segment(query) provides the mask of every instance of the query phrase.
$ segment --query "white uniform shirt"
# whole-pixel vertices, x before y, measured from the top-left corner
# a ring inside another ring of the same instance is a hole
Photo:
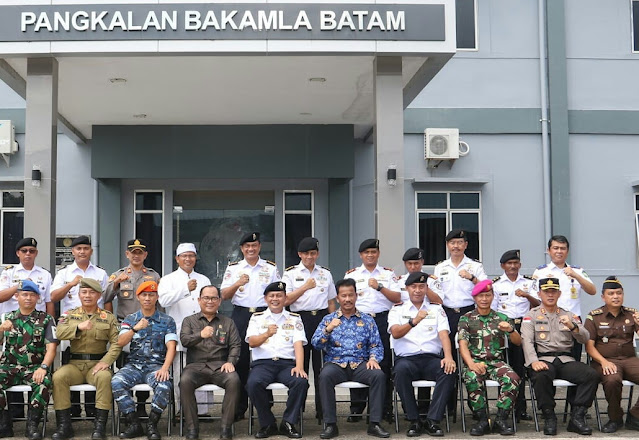
[[[36,309],[42,311],[46,311],[46,303],[51,302],[50,293],[52,278],[50,273],[46,270],[36,265],[30,270],[24,269],[20,263],[14,266],[7,266],[0,275],[0,291],[9,288],[28,278],[37,284],[40,290],[40,296],[36,305]],[[16,310],[20,307],[14,296],[0,304],[0,313],[6,313]]]
[[[180,336],[182,322],[184,318],[202,311],[198,302],[200,289],[211,284],[209,278],[194,271],[188,274],[179,267],[177,270],[161,278],[158,285],[158,300],[161,306],[166,307],[166,314],[170,315],[175,320],[177,329],[176,333]],[[192,291],[188,291],[187,282],[192,279],[196,280],[196,288]],[[182,343],[179,343],[180,348]]]
[[[487,279],[482,263],[472,259],[464,255],[464,257],[459,265],[455,267],[450,258],[437,264],[434,269],[434,274],[439,280],[441,286],[443,305],[450,308],[460,308],[470,306],[475,304],[472,296],[472,291],[475,284],[469,280],[459,276],[459,272],[464,269],[481,281]]]
[[[432,304],[425,300],[419,309],[413,305],[410,301],[395,305],[390,311],[388,317],[388,333],[393,325],[403,325],[408,323],[409,319],[416,317],[419,310],[424,309],[428,311],[428,315],[406,334],[403,338],[395,339],[391,334],[391,344],[395,352],[399,356],[412,356],[426,353],[441,354],[443,349],[438,333],[441,331],[450,331],[448,320],[445,312],[441,306],[436,304]]]
[[[235,263],[231,263],[227,266],[221,286],[221,289],[231,286],[244,274],[249,275],[249,282],[243,286],[239,287],[233,296],[231,301],[233,305],[245,307],[266,307],[263,292],[270,283],[281,280],[276,264],[272,262],[259,258],[255,266],[251,266],[245,259]]]
[[[309,311],[325,309],[328,307],[328,301],[336,297],[336,291],[332,276],[329,270],[316,264],[311,273],[301,262],[299,264],[286,269],[281,280],[286,284],[286,293],[289,293],[299,288],[310,278],[314,278],[316,282],[316,287],[305,292],[294,302],[290,305],[290,309],[295,312],[300,311]]]
[[[258,347],[251,348],[253,361],[264,359],[280,358],[283,359],[295,359],[294,343],[301,340],[305,346],[307,343],[304,328],[301,318],[298,314],[289,312],[284,309],[281,314],[275,314],[271,313],[270,308],[262,312],[258,312],[253,314],[249,321],[245,341],[247,344],[250,337],[265,333],[269,325],[274,324],[278,326],[277,332]]]
[[[372,272],[368,271],[363,264],[360,266],[350,270],[345,274],[344,278],[350,278],[355,280],[356,284],[357,299],[356,303],[358,311],[366,313],[380,313],[390,310],[394,303],[385,297],[382,293],[371,287],[369,287],[368,282],[370,278],[374,278],[385,287],[393,291],[400,292],[400,288],[397,282],[397,277],[392,269],[385,268],[378,265]]]
[[[529,294],[536,299],[540,299],[537,292],[537,282],[531,278],[519,274],[514,282],[509,279],[505,273],[499,279],[493,282],[494,299],[491,305],[492,309],[503,313],[511,319],[522,318],[530,309],[530,303],[527,298],[517,296],[515,292],[518,288]]]
[[[409,275],[409,272],[399,277],[398,281],[398,285],[400,288],[401,297],[401,301],[404,302],[410,301],[409,293],[407,291],[405,283]],[[427,280],[427,286],[441,298],[443,294],[439,280],[434,275],[430,275]]]
[[[62,287],[66,284],[72,281],[78,275],[83,277],[95,279],[100,283],[103,291],[106,289],[108,282],[108,275],[103,269],[94,265],[90,261],[86,271],[83,271],[75,262],[59,270],[53,281],[51,288],[52,291]],[[79,289],[79,284],[70,289],[68,293],[60,301],[60,312],[62,313],[68,310],[82,306],[78,295]],[[98,307],[104,308],[104,302],[102,296],[98,301]]]
[[[580,283],[575,279],[566,275],[561,268],[557,267],[554,263],[550,263],[537,267],[532,276],[536,280],[543,278],[553,277],[559,279],[561,294],[557,302],[557,306],[574,314],[581,317],[580,295],[582,291]],[[589,276],[582,268],[575,266],[569,266],[576,272],[586,279],[590,280]]]

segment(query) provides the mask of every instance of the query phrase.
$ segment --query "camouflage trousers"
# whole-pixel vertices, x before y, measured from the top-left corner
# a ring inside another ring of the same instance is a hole
[[[502,361],[484,361],[486,365],[486,374],[479,375],[472,371],[465,365],[462,377],[469,395],[469,405],[473,411],[477,411],[486,407],[485,384],[485,380],[494,380],[500,382],[499,395],[496,406],[502,409],[511,409],[517,397],[520,383],[520,378],[508,364]]]
[[[153,388],[153,393],[151,405],[153,411],[162,413],[167,406],[171,397],[172,389],[172,384],[171,380],[163,381],[158,382],[155,377],[155,372],[161,368],[161,365],[153,364],[140,365],[133,363],[129,363],[117,372],[111,379],[111,384],[114,398],[121,412],[127,414],[135,411],[136,405],[132,397],[131,388],[138,384],[147,384]]]
[[[38,384],[33,381],[33,373],[40,367],[33,365],[26,366],[11,364],[0,364],[0,408],[7,409],[7,400],[5,390],[15,385],[27,385],[31,387],[31,394],[29,404],[32,408],[39,410],[44,410],[49,401],[50,393],[52,386],[51,372],[47,372],[41,384]]]

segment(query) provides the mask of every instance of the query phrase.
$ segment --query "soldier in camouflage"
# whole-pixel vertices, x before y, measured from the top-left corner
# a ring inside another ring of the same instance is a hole
[[[1,337],[5,342],[5,348],[0,361],[0,437],[13,437],[12,423],[9,412],[6,408],[7,404],[6,389],[14,385],[28,384],[32,389],[29,405],[26,435],[30,440],[38,440],[42,438],[39,426],[44,411],[48,402],[52,383],[49,369],[55,357],[56,346],[55,331],[55,321],[51,316],[42,311],[35,310],[40,294],[38,285],[31,280],[27,279],[20,282],[17,293],[18,309],[3,315],[3,321],[0,327]]]
[[[507,316],[490,308],[494,297],[491,280],[479,281],[473,289],[472,294],[476,305],[476,309],[463,315],[460,319],[458,327],[459,351],[465,365],[463,369],[463,380],[466,385],[472,410],[478,415],[479,422],[471,428],[471,436],[482,436],[490,431],[484,385],[485,379],[497,380],[501,384],[497,404],[498,412],[494,424],[494,430],[503,435],[514,435],[514,430],[509,419],[512,408],[518,394],[520,379],[513,369],[504,361],[504,335],[508,335],[510,343],[521,345],[521,337]]]

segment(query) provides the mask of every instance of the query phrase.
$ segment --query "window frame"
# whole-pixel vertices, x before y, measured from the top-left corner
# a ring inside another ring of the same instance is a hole
[[[639,0],[630,0],[630,35],[630,39],[631,53],[635,54],[639,54],[639,47],[635,47],[635,34],[634,30],[635,26],[635,20],[639,20],[639,16],[637,17],[634,16],[634,5],[636,2],[639,6]]]
[[[482,243],[482,195],[481,191],[475,190],[419,190],[415,192],[415,224],[416,242],[415,246],[419,247],[420,228],[419,221],[419,215],[423,213],[430,213],[445,214],[446,220],[446,235],[452,230],[452,218],[454,214],[463,213],[476,213],[478,218],[478,244],[479,252],[478,259],[482,261],[483,248]],[[418,196],[425,193],[436,194],[446,194],[446,208],[418,208]],[[478,194],[478,208],[450,208],[450,194]],[[428,267],[433,267],[437,264],[432,264],[424,263]],[[446,248],[446,259],[450,256]]]
[[[457,52],[479,52],[479,43],[478,20],[478,0],[473,0],[474,8],[474,36],[475,44],[474,48],[464,48],[456,47]],[[455,30],[457,33],[457,28]]]
[[[2,249],[4,244],[3,241],[4,233],[5,213],[10,212],[22,212],[24,215],[24,203],[21,208],[19,207],[4,207],[4,198],[3,196],[5,192],[18,192],[22,193],[24,198],[24,189],[4,189],[0,191],[0,249]],[[4,262],[2,252],[0,252],[0,266],[5,266],[11,264],[17,264],[12,262]]]
[[[315,191],[311,189],[305,189],[301,190],[282,190],[282,252],[281,256],[283,265],[286,266],[286,222],[287,214],[310,214],[311,218],[311,236],[314,236],[315,232]],[[286,210],[286,194],[305,193],[311,195],[311,210]]]
[[[161,268],[152,268],[160,273],[164,272],[164,267],[166,263],[165,258],[165,236],[166,220],[165,222],[166,199],[165,190],[161,189],[135,189],[133,192],[133,204],[132,229],[134,237],[137,237],[136,222],[136,214],[161,214],[162,222],[162,228],[161,226],[162,236],[160,249],[161,257]],[[161,193],[162,197],[161,206],[161,210],[156,209],[154,210],[147,210],[143,209],[137,210],[137,193]]]

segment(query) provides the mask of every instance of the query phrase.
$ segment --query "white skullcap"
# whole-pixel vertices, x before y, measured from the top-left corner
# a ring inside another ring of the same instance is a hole
[[[177,247],[176,252],[176,256],[178,256],[183,253],[188,252],[192,252],[196,254],[197,254],[196,248],[194,244],[192,243],[180,243]]]

